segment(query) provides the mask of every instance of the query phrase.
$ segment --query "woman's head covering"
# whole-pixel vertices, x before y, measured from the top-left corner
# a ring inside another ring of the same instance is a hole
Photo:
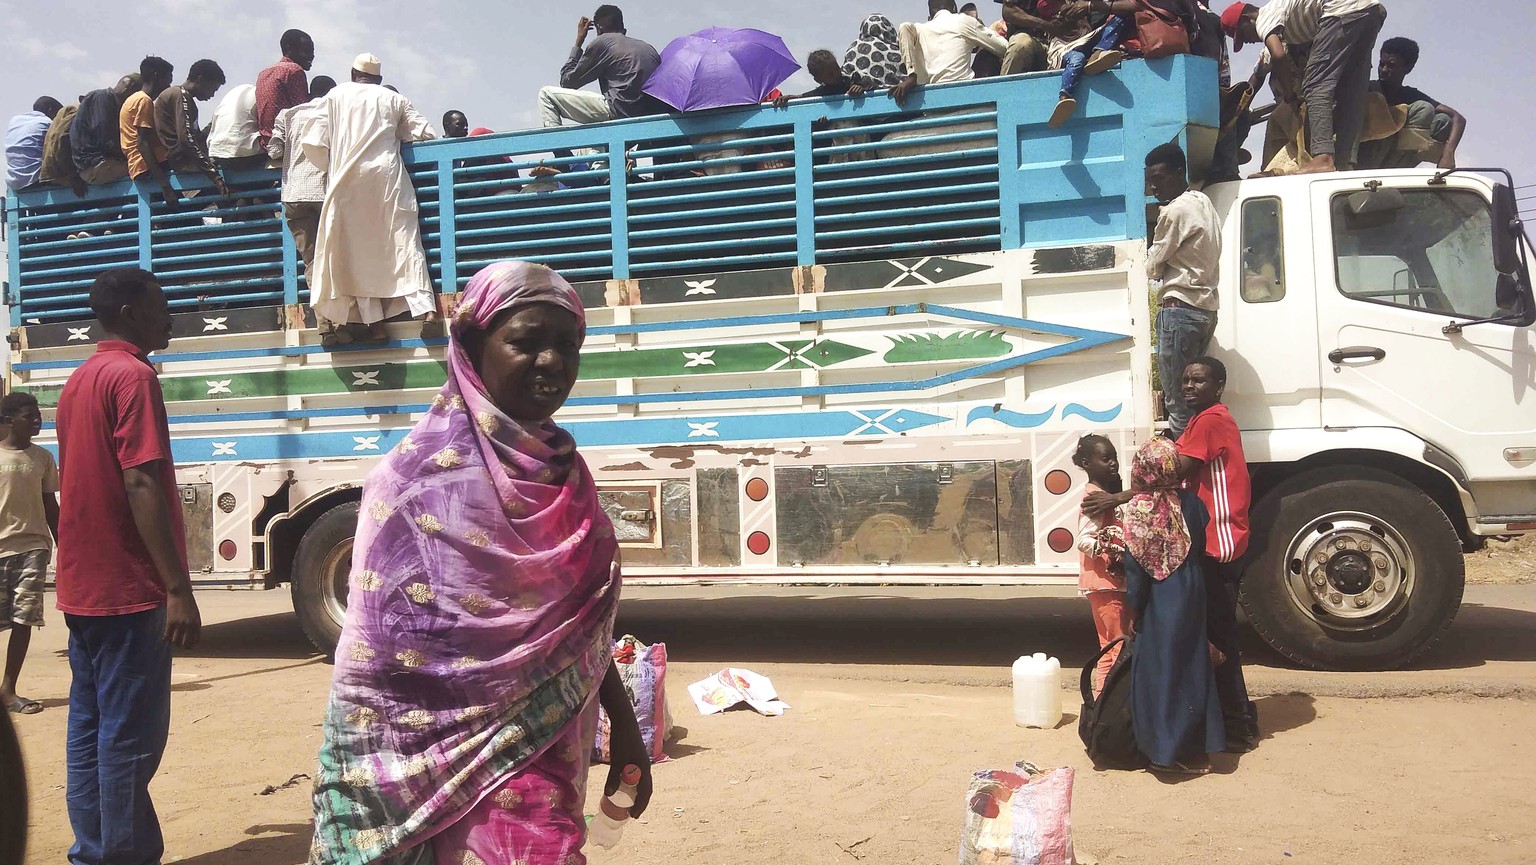
[[[1179,496],[1178,452],[1174,444],[1162,436],[1156,436],[1143,445],[1133,457],[1131,469],[1133,498],[1123,509],[1123,522],[1127,548],[1136,561],[1157,580],[1165,579],[1183,564],[1192,549],[1191,536],[1182,512]]]
[[[447,381],[420,422],[370,474],[365,484],[354,550],[346,621],[336,654],[335,677],[315,793],[317,862],[372,862],[415,846],[455,820],[502,780],[537,758],[592,700],[611,660],[612,628],[618,593],[615,537],[572,437],[552,422],[518,423],[491,400],[465,349],[466,336],[485,331],[500,314],[534,303],[552,303],[585,320],[579,297],[566,281],[544,266],[506,261],[489,266],[473,277],[451,322]]]
[[[865,88],[888,88],[897,85],[907,74],[901,55],[897,29],[890,19],[881,14],[872,14],[861,23],[859,38],[851,44],[846,53],[843,65],[844,75]]]

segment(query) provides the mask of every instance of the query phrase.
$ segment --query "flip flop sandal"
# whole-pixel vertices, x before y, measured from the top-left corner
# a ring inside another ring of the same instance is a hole
[[[1149,771],[1156,773],[1162,773],[1189,776],[1202,776],[1210,774],[1211,770],[1210,766],[1189,766],[1178,762],[1168,765],[1151,764]]]
[[[1083,67],[1083,75],[1095,75],[1107,71],[1122,62],[1125,58],[1125,54],[1117,50],[1106,50],[1096,52]]]
[[[42,704],[37,701],[18,696],[7,705],[7,710],[12,713],[24,715],[31,715],[39,713],[43,710]]]

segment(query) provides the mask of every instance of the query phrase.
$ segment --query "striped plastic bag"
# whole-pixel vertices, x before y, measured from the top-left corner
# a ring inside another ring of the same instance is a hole
[[[625,635],[614,643],[613,656],[636,716],[652,764],[668,761],[664,749],[674,726],[666,698],[665,686],[666,666],[666,647],[663,642],[647,646],[632,635]],[[592,760],[607,764],[611,757],[611,741],[610,722],[606,711],[600,709],[599,723]]]
[[[967,794],[966,818],[958,865],[1076,865],[1072,836],[1070,814],[1074,769],[1067,767],[1044,771],[1029,763],[1021,762],[1012,770],[989,770],[973,775]]]

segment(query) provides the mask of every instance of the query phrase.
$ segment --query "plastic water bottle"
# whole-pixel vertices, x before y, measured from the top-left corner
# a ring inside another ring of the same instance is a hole
[[[625,765],[621,775],[621,784],[615,793],[602,799],[598,811],[589,827],[588,840],[598,847],[605,849],[611,848],[619,842],[626,822],[631,818],[630,809],[635,803],[637,786],[641,778],[641,771],[637,765]]]
[[[1012,668],[1013,684],[1013,707],[1015,723],[1020,726],[1051,729],[1060,722],[1062,714],[1061,667],[1059,660],[1041,653],[1036,653],[1031,656],[1022,656],[1015,661]]]

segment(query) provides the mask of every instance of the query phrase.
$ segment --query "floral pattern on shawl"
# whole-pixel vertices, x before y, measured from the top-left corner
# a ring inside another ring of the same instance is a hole
[[[515,422],[491,402],[462,345],[467,333],[485,330],[499,313],[533,303],[556,303],[585,321],[580,300],[567,282],[543,266],[509,261],[483,269],[468,285],[451,326],[448,381],[411,434],[366,478],[356,539],[345,626],[340,640],[314,795],[316,830],[310,861],[316,865],[358,865],[380,862],[432,865],[432,845],[423,843],[465,814],[500,783],[537,758],[591,703],[609,663],[619,584],[612,527],[597,502],[595,487],[570,435],[549,421],[536,425]]]
[[[1164,580],[1184,563],[1192,547],[1191,537],[1181,510],[1179,495],[1178,452],[1176,446],[1166,438],[1157,436],[1145,443],[1134,455],[1131,468],[1133,499],[1123,507],[1123,522],[1127,548],[1138,563],[1156,580]]]

